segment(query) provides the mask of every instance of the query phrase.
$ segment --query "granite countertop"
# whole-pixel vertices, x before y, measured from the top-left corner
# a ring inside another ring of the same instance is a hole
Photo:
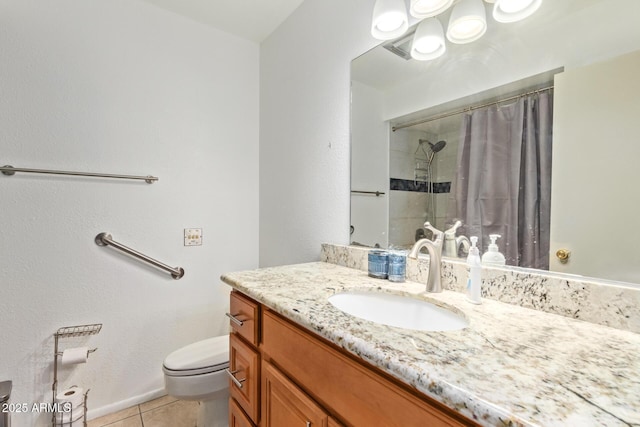
[[[624,331],[486,299],[480,305],[468,304],[464,294],[453,291],[417,296],[426,286],[415,282],[395,283],[368,277],[366,272],[321,262],[317,262],[223,274],[222,281],[295,322],[332,342],[466,416],[486,426],[640,426],[640,334]],[[416,331],[381,325],[351,316],[333,307],[327,299],[330,295],[347,290],[355,290],[410,294],[463,313],[470,325],[463,330],[440,332]]]

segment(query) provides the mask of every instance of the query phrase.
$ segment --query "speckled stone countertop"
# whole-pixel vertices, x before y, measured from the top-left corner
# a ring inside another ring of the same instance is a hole
[[[368,277],[366,272],[322,262],[317,262],[224,274],[221,280],[302,326],[327,339],[468,417],[486,426],[640,426],[640,334],[624,331],[486,299],[479,306],[466,302],[464,294],[451,291],[419,297],[425,286],[416,282],[395,283]],[[328,301],[328,296],[347,290],[355,290],[410,294],[463,313],[469,322],[469,327],[459,331],[437,332],[415,331],[381,325],[353,317],[333,307]]]

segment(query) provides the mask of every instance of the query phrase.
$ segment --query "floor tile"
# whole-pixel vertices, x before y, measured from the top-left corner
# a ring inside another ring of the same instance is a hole
[[[141,412],[145,412],[177,401],[177,398],[167,395],[144,403],[139,405]]]
[[[105,427],[143,427],[141,416],[139,414],[134,416],[133,416],[116,422],[111,424],[106,425]]]
[[[196,401],[184,401],[180,400],[142,413],[143,423],[144,427],[196,427],[198,407],[199,403]]]
[[[113,423],[119,421],[132,417],[140,413],[138,405],[131,407],[115,413],[109,414],[105,416],[88,421],[88,427],[102,427]]]

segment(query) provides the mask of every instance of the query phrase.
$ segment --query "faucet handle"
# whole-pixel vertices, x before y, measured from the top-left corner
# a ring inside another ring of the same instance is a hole
[[[445,231],[444,232],[446,238],[454,238],[458,228],[462,226],[462,222],[459,220],[454,223],[452,227],[451,227]]]
[[[441,231],[432,226],[429,221],[428,221],[424,223],[424,228],[430,230],[433,234],[433,241],[435,241],[442,238],[444,233]]]

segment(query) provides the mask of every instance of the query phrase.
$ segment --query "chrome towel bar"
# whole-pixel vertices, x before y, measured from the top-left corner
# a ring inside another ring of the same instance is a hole
[[[42,174],[65,175],[108,178],[119,179],[144,180],[146,182],[150,184],[160,179],[151,175],[145,176],[123,175],[98,173],[80,172],[66,171],[50,170],[26,168],[15,168],[9,164],[4,166],[0,167],[0,171],[5,175],[13,176],[16,172],[33,173]]]
[[[364,191],[352,190],[351,193],[360,194],[369,194],[374,195],[377,197],[378,197],[385,194],[384,192],[376,191]]]
[[[177,267],[173,268],[163,263],[145,255],[126,246],[113,240],[111,234],[105,232],[98,234],[95,238],[95,243],[100,246],[112,246],[117,249],[154,266],[170,273],[173,278],[177,280],[183,277],[185,272],[181,267]]]

